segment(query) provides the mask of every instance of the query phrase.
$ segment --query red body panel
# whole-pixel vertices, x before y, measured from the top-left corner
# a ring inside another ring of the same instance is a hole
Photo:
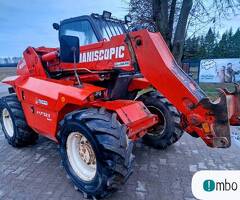
[[[109,110],[114,111],[116,112],[123,123],[127,126],[128,130],[128,135],[129,139],[134,140],[136,140],[146,134],[147,129],[151,127],[157,123],[158,119],[156,115],[151,114],[147,108],[146,108],[142,102],[135,101],[121,100],[116,100],[114,101],[98,102],[92,105],[99,107],[103,107]]]
[[[132,68],[131,62],[130,55],[128,51],[128,48],[125,42],[125,35],[122,35],[118,36],[112,37],[111,41],[106,41],[88,45],[80,47],[80,63],[77,64],[77,68],[80,70],[86,69],[94,71],[112,71],[116,66],[117,68],[119,63],[125,63],[125,65],[120,67],[122,70],[131,71],[133,71],[133,66]],[[53,72],[65,70],[67,71],[70,70],[73,70],[73,66],[72,64],[64,63],[60,63],[59,65],[50,67],[50,71],[55,71]]]
[[[139,32],[133,33],[130,35],[133,37],[143,41],[143,45],[138,47],[135,45],[133,45],[137,58],[141,73],[143,74],[146,79],[151,80],[151,84],[156,88],[174,104],[181,112],[186,113],[190,111],[184,104],[184,98],[188,98],[192,103],[196,104],[203,96],[198,98],[195,94],[197,89],[194,82],[189,79],[184,73],[175,63],[175,61],[172,55],[161,36],[159,33],[150,33],[146,31]],[[153,58],[151,59],[145,59],[147,58]]]
[[[151,84],[147,79],[143,78],[134,78],[130,83],[128,89],[128,91],[131,91],[129,92],[133,91],[145,89],[149,88],[151,85]]]
[[[68,105],[70,105],[70,111],[76,110],[76,105],[79,109],[87,106],[90,102],[89,97],[96,92],[106,90],[103,88],[92,85],[86,84],[85,83],[83,88],[72,87],[74,85],[66,85],[62,83],[57,83],[47,79],[43,79],[31,77],[16,77],[15,85],[17,85],[16,90],[17,95],[22,104],[26,119],[30,127],[34,129],[39,133],[56,141],[57,126],[59,121],[63,118],[66,113],[60,113]],[[10,80],[6,79],[5,78],[4,82],[11,84]],[[71,105],[75,105],[74,107]]]
[[[65,115],[70,112],[75,110],[90,107],[104,107],[109,110],[116,112],[120,120],[127,126],[130,139],[135,140],[145,134],[147,129],[157,123],[158,121],[157,117],[149,112],[142,102],[129,101],[125,100],[107,101],[96,101],[93,97],[92,101],[90,96],[97,92],[106,90],[103,88],[88,84],[84,84],[82,88],[78,88],[71,85],[69,83],[65,85],[60,80],[58,84],[56,80],[41,79],[32,77],[22,77],[16,76],[16,77],[4,79],[4,82],[16,86],[16,91],[18,98],[22,104],[26,119],[30,127],[40,134],[45,136],[57,142],[56,135],[58,131],[58,122],[62,120]]]

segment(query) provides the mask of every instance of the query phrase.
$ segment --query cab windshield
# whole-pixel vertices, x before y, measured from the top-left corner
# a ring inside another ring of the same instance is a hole
[[[68,23],[62,25],[60,31],[60,36],[65,35],[74,36],[78,37],[80,42],[80,46],[82,46],[98,42],[97,38],[93,29],[89,21],[87,20],[81,20],[79,21],[75,21]]]

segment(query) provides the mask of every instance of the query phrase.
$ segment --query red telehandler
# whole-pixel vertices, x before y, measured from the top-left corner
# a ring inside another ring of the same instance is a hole
[[[125,16],[125,21],[112,18],[110,12],[104,11],[103,15],[95,14],[67,19],[58,24],[54,22],[53,26],[59,33],[60,48],[51,48],[41,47],[37,48],[29,47],[24,51],[22,60],[18,63],[16,76],[6,78],[2,81],[10,85],[9,96],[2,97],[0,101],[0,118],[4,134],[9,144],[15,147],[20,147],[35,143],[39,134],[58,142],[63,165],[76,188],[83,192],[84,196],[88,198],[102,198],[116,190],[120,184],[125,182],[132,172],[133,155],[132,154],[133,142],[141,138],[146,144],[159,149],[163,149],[179,140],[184,131],[195,137],[200,137],[209,147],[226,148],[231,145],[230,134],[230,125],[240,125],[240,117],[239,88],[237,84],[234,92],[230,92],[225,89],[220,90],[220,97],[212,103],[200,88],[177,64],[163,39],[159,33],[151,33],[146,30],[141,30],[130,32],[127,28],[126,23],[130,18]]]

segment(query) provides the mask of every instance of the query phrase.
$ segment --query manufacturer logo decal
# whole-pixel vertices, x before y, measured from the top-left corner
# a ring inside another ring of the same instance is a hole
[[[114,65],[114,67],[125,67],[130,66],[130,61],[125,61],[123,62],[116,62]]]
[[[36,104],[40,104],[43,105],[48,106],[48,102],[46,100],[38,99],[36,100]]]
[[[97,61],[109,60],[113,59],[124,58],[125,54],[124,55],[125,47],[126,46],[118,46],[120,47],[115,47],[107,49],[93,51],[80,53],[80,63],[90,62]]]

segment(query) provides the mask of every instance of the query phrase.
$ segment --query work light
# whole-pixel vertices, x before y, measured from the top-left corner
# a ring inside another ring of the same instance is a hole
[[[112,13],[108,11],[103,11],[103,15],[102,13],[103,18],[109,19],[110,18],[111,18]]]

